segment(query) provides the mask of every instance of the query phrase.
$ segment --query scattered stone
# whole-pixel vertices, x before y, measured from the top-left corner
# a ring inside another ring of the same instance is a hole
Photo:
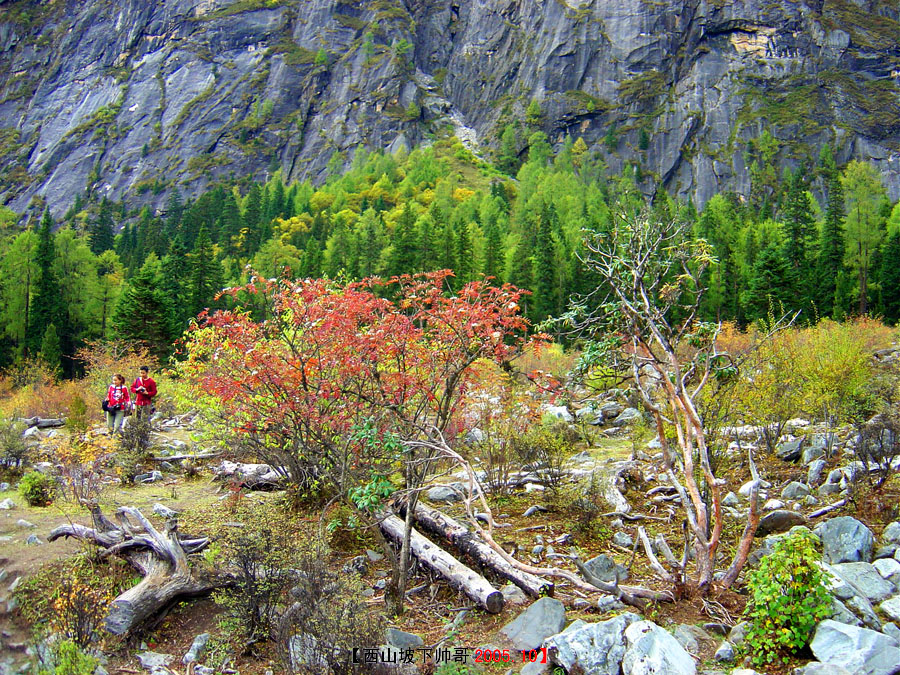
[[[570,461],[577,463],[585,463],[593,461],[593,457],[586,450],[578,453],[570,457]]]
[[[199,661],[205,651],[207,645],[210,638],[210,633],[202,633],[195,637],[189,649],[182,658],[182,663],[186,665],[190,663]]]
[[[712,640],[708,633],[699,627],[688,624],[680,624],[673,630],[673,637],[683,646],[686,651],[695,656],[699,655],[701,648],[701,643],[705,640]]]
[[[532,556],[536,557],[541,556],[544,552],[545,548],[543,544],[538,544],[532,548],[531,552]]]
[[[29,529],[37,527],[32,523],[28,521],[23,519],[16,520],[16,526],[21,529]]]
[[[510,639],[515,649],[522,650],[538,648],[545,639],[560,632],[565,625],[565,607],[559,600],[549,597],[542,597],[517,616],[514,620],[503,627],[500,632]]]
[[[818,488],[817,492],[820,497],[824,497],[840,493],[842,488],[837,484],[825,483]]]
[[[436,503],[444,502],[449,503],[461,501],[463,498],[463,490],[460,484],[459,489],[449,486],[436,486],[429,489],[426,494],[426,498],[430,501]]]
[[[360,555],[353,558],[342,566],[342,574],[357,574],[360,576],[365,576],[369,570],[369,559],[364,555]]]
[[[553,663],[564,668],[568,672],[581,672],[602,675],[619,675],[622,662],[626,652],[625,629],[636,622],[640,621],[640,617],[632,613],[625,613],[606,621],[585,624],[549,638],[544,644]]]
[[[526,510],[523,514],[524,517],[529,517],[541,512],[546,512],[547,509],[545,507],[538,505],[533,505]]]
[[[629,575],[627,569],[623,566],[617,564],[608,555],[601,554],[585,562],[585,566],[592,575],[606,582],[620,582],[626,580]]]
[[[625,409],[622,405],[616,402],[607,402],[600,407],[599,410],[600,415],[605,419],[613,419],[620,415]]]
[[[727,636],[730,630],[729,626],[725,624],[716,622],[703,623],[703,627],[708,633],[722,636],[723,637]]]
[[[785,461],[793,462],[798,460],[801,458],[804,439],[793,440],[795,441],[784,442],[777,445],[775,452],[776,456]]]
[[[736,494],[730,491],[726,495],[722,502],[723,505],[729,507],[736,508],[740,506],[740,501]]]
[[[167,667],[175,658],[173,655],[153,652],[151,650],[136,654],[142,668],[153,671],[158,669]]]
[[[214,675],[215,671],[214,668],[198,664],[194,664],[194,675]]]
[[[601,595],[597,601],[597,609],[602,613],[613,611],[617,611],[625,608],[625,604],[614,597],[609,595]]]
[[[830,471],[827,477],[826,482],[828,484],[839,484],[844,476],[843,471],[839,468]]]
[[[11,510],[16,508],[16,504],[11,498],[7,498],[0,502],[0,510]]]
[[[809,495],[805,498],[804,503],[808,506],[815,506],[819,504],[819,500],[815,497],[813,495]]]
[[[366,555],[371,562],[377,562],[383,560],[384,556],[383,554],[370,549],[366,549]]]
[[[528,602],[528,598],[520,588],[510,582],[500,589],[504,599],[504,606],[510,604],[517,605],[521,605]]]
[[[761,537],[773,533],[786,531],[796,526],[806,524],[806,519],[803,515],[793,511],[780,509],[769,513],[761,519],[756,532],[756,537]]]
[[[871,564],[863,562],[837,564],[830,566],[829,569],[871,602],[879,602],[886,599],[895,593],[896,589],[893,583],[883,578],[876,568]]]
[[[327,668],[327,663],[318,648],[318,640],[312,635],[301,633],[291,637],[289,641],[288,650],[291,664],[293,672],[300,671],[306,666],[324,672]]]
[[[35,534],[30,534],[26,540],[26,545],[42,545],[44,542]]]
[[[476,427],[466,432],[465,437],[465,443],[469,445],[474,445],[482,443],[485,439],[485,436],[482,430]]]
[[[775,499],[770,499],[766,501],[763,507],[763,511],[772,511],[782,509],[784,509],[785,505],[783,501]]]
[[[735,625],[729,632],[727,637],[729,642],[736,647],[740,647],[744,643],[749,626],[749,623],[742,621]]]
[[[424,640],[420,636],[394,628],[390,627],[385,630],[385,638],[388,645],[401,649],[414,649],[424,645]]]
[[[148,473],[141,474],[135,475],[134,481],[137,483],[150,483],[157,482],[163,479],[163,474],[158,470],[154,470]]]
[[[574,422],[574,417],[565,406],[559,406],[545,405],[543,408],[543,413],[548,416],[567,422]]]
[[[529,482],[525,484],[524,488],[526,493],[538,492],[542,492],[546,489],[543,485]]]
[[[807,479],[807,484],[811,486],[816,485],[820,480],[826,464],[825,460],[821,459],[817,459],[809,464]]]
[[[885,528],[881,536],[882,542],[892,544],[896,546],[900,546],[900,521],[893,521]]]
[[[810,662],[804,666],[793,669],[793,675],[854,675],[842,667],[836,665],[817,662]]]
[[[844,668],[852,673],[859,675],[889,675],[895,672],[900,660],[900,648],[897,641],[883,634],[868,629],[851,626],[826,619],[818,625],[811,644],[812,652],[819,661]]]
[[[718,662],[730,662],[734,661],[735,655],[733,645],[727,641],[724,641],[714,654],[714,660]]]
[[[863,626],[862,621],[851,612],[843,602],[836,598],[832,597],[831,602],[831,610],[829,618],[837,622],[853,626]]]
[[[612,538],[612,542],[616,545],[625,548],[630,549],[634,546],[634,541],[631,536],[624,532],[616,532]]]
[[[789,500],[797,500],[810,494],[810,490],[808,486],[797,481],[792,481],[785,486],[781,493],[782,499]]]
[[[817,526],[813,531],[819,536],[823,543],[823,560],[831,564],[847,562],[871,561],[874,543],[874,537],[870,529],[855,518],[845,516],[830,519]]]
[[[876,559],[873,566],[882,577],[900,589],[900,562],[892,558]]]
[[[625,636],[628,647],[622,661],[622,675],[649,675],[662,672],[668,675],[696,675],[696,666],[694,660],[670,633],[650,621],[638,621],[625,628]]]
[[[11,487],[10,483],[6,482],[0,482],[0,492],[10,491]]]
[[[641,417],[640,412],[634,408],[625,408],[612,422],[612,426],[621,427],[626,426],[640,421]]]
[[[155,503],[152,510],[156,514],[166,519],[175,518],[178,516],[178,512],[177,512],[166,506],[160,503]]]
[[[882,632],[886,635],[895,639],[900,643],[900,629],[894,622],[889,622],[884,624],[882,628]]]
[[[879,607],[883,613],[889,617],[893,621],[900,622],[900,595],[895,596],[886,600],[879,605]]]

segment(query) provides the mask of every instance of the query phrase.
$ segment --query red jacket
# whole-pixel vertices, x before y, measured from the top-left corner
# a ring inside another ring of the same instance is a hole
[[[136,405],[142,406],[151,404],[151,400],[157,393],[157,387],[155,381],[149,377],[138,377],[131,386],[131,391],[136,394]],[[144,387],[146,392],[139,392],[138,387]]]
[[[107,400],[110,406],[125,404],[130,402],[130,397],[128,387],[125,385],[120,386],[114,385],[110,385],[108,389]]]

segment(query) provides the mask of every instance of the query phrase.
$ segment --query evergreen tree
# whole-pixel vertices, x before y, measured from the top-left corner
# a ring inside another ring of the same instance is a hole
[[[90,247],[92,252],[98,255],[104,251],[114,248],[114,226],[113,222],[112,205],[105,196],[101,201],[97,215],[91,222],[89,233]]]
[[[222,209],[222,211],[219,221],[219,240],[227,254],[234,255],[237,251],[237,243],[240,236],[243,223],[234,193],[228,190]]]
[[[415,218],[409,202],[407,202],[396,224],[393,239],[393,243],[389,263],[388,274],[393,275],[408,274],[417,271],[416,266],[418,247],[418,243],[416,239]]]
[[[455,253],[456,261],[456,287],[460,287],[469,282],[472,281],[475,269],[475,265],[472,238],[469,225],[463,220],[458,220],[456,224],[456,249]]]
[[[222,288],[222,274],[221,267],[216,259],[211,240],[206,231],[205,227],[201,227],[193,249],[189,257],[188,272],[187,304],[190,316],[195,316],[205,309],[212,308],[215,294]]]
[[[824,146],[822,156],[822,171],[824,178],[826,193],[826,206],[820,238],[817,269],[818,277],[818,306],[820,317],[831,316],[836,317],[844,312],[837,301],[839,279],[845,275],[845,252],[846,248],[844,232],[844,198],[843,189],[836,166],[830,152],[829,146]]]
[[[167,241],[172,241],[179,232],[184,212],[184,206],[180,192],[177,187],[170,193],[167,201],[166,210],[164,232]]]
[[[171,352],[173,342],[178,332],[172,317],[172,308],[162,289],[160,263],[155,255],[150,255],[138,272],[127,285],[116,306],[113,316],[114,337],[118,340],[129,341],[145,345],[153,355],[160,359],[166,358]]]
[[[45,210],[41,222],[35,260],[39,273],[30,309],[29,324],[26,339],[28,353],[34,355],[39,353],[46,327],[52,323],[60,326],[63,314],[60,299],[60,288],[54,269],[56,255],[52,230],[53,223],[49,210]]]
[[[784,207],[784,222],[786,238],[785,255],[792,268],[797,285],[798,299],[805,312],[809,312],[815,302],[814,292],[815,279],[811,265],[815,226],[809,195],[800,168],[789,174]]]
[[[491,222],[487,227],[484,251],[484,257],[482,269],[486,277],[493,277],[497,280],[501,279],[503,272],[503,242],[499,227],[495,222]]]
[[[44,333],[39,354],[41,360],[50,368],[52,372],[58,376],[62,373],[61,368],[62,352],[55,324],[51,322],[47,327]]]
[[[882,310],[885,320],[892,324],[896,324],[900,319],[900,231],[894,231],[889,237],[885,245],[881,260],[880,278],[882,305]]]
[[[518,147],[518,135],[515,127],[511,124],[507,124],[502,133],[497,158],[497,168],[501,171],[510,175],[515,175],[519,168]]]
[[[268,191],[269,197],[267,205],[266,220],[270,223],[273,219],[284,217],[285,201],[284,186],[279,176],[274,179],[274,186]]]
[[[777,316],[783,311],[788,311],[794,306],[795,293],[791,283],[792,279],[792,270],[782,247],[770,242],[759,255],[754,265],[748,288],[744,293],[743,302],[749,317],[755,319],[766,318],[771,306]]]
[[[556,310],[556,275],[553,240],[550,233],[551,225],[546,217],[542,217],[538,224],[534,255],[534,269],[533,276],[535,293],[532,304],[532,317],[535,323],[545,320]]]
[[[161,278],[160,289],[172,308],[172,314],[175,325],[182,329],[186,328],[190,317],[186,291],[187,283],[190,277],[190,269],[187,251],[181,240],[180,236],[176,236],[172,243],[168,252],[161,261]]]
[[[426,213],[417,222],[419,248],[417,269],[424,271],[433,271],[438,268],[438,243],[436,229],[431,215]]]

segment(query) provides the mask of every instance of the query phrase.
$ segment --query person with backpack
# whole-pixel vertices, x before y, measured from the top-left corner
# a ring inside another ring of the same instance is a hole
[[[157,386],[154,380],[149,377],[149,368],[146,366],[140,366],[140,375],[132,384],[131,391],[136,395],[135,406],[136,415],[138,419],[149,418],[153,411],[152,400],[157,394]]]
[[[117,431],[121,433],[126,410],[126,407],[130,405],[130,394],[124,376],[118,373],[113,376],[113,381],[108,389],[105,408],[108,428],[109,432],[113,433]]]

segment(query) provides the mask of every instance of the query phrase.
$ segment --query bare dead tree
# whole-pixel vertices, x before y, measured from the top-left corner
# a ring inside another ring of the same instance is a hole
[[[628,365],[634,386],[653,421],[663,452],[665,473],[680,499],[687,525],[686,536],[694,552],[696,570],[690,586],[703,596],[711,590],[724,522],[722,504],[724,481],[715,475],[706,431],[697,405],[703,390],[717,379],[734,376],[739,363],[730,355],[719,350],[717,339],[722,325],[699,320],[698,311],[703,291],[702,274],[715,261],[707,242],[690,237],[689,225],[675,221],[659,222],[644,215],[617,215],[609,230],[591,234],[586,238],[583,262],[603,280],[601,286],[568,316],[577,329],[596,339],[594,351],[598,360]],[[731,564],[718,584],[726,588],[734,582],[746,562],[759,518],[756,489],[752,490],[750,514]],[[663,557],[674,572],[669,572],[654,554],[645,532],[640,537],[651,566],[661,578],[677,586],[688,583],[687,554],[679,562],[670,553]],[[751,455],[749,462],[756,481],[757,476]]]

